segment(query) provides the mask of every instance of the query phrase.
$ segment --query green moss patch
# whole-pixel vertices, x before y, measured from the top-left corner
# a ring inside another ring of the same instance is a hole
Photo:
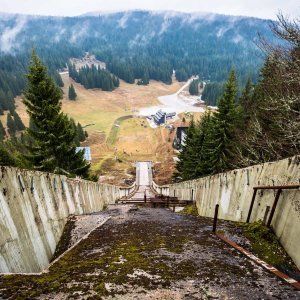
[[[293,269],[291,270],[297,271],[297,268],[280,243],[278,239],[272,229],[267,227],[260,221],[249,224],[242,224],[243,228],[243,232],[244,236],[248,238],[251,243],[252,250],[258,257],[266,262],[271,265],[276,266],[274,267]]]
[[[71,234],[75,226],[76,217],[75,216],[71,216],[68,220],[65,226],[60,240],[56,247],[56,249],[51,261],[55,260],[58,257],[68,249],[69,247],[70,242],[71,238]]]
[[[85,295],[89,296],[96,292],[98,296],[113,295],[113,291],[108,292],[105,287],[106,282],[120,287],[124,283],[134,286],[139,286],[149,289],[155,289],[158,285],[169,286],[171,280],[178,280],[194,276],[196,270],[191,260],[182,260],[177,264],[168,257],[153,254],[158,250],[163,248],[170,253],[178,254],[184,250],[184,245],[190,240],[184,232],[175,229],[176,236],[162,230],[157,229],[157,224],[150,222],[144,222],[137,225],[129,223],[117,226],[105,225],[92,233],[88,239],[84,240],[64,256],[50,268],[49,272],[40,276],[6,276],[0,277],[0,288],[4,297],[17,297],[33,299],[39,295],[59,292],[73,295],[79,291]],[[71,226],[71,222],[67,227]]]
[[[195,216],[199,216],[199,215],[196,205],[192,204],[190,205],[185,206],[183,210],[181,211],[180,212],[180,213],[193,215]]]

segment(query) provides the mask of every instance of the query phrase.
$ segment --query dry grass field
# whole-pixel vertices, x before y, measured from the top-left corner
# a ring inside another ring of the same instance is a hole
[[[180,88],[180,84],[175,80],[172,85],[167,85],[160,82],[153,81],[147,86],[140,86],[133,84],[128,84],[123,81],[120,82],[120,87],[112,92],[107,92],[97,89],[86,89],[81,85],[69,78],[68,74],[63,74],[62,78],[64,82],[64,97],[62,101],[62,110],[75,120],[85,126],[89,136],[83,145],[91,147],[92,159],[92,171],[97,174],[102,175],[101,178],[104,182],[123,184],[125,178],[130,178],[134,172],[134,162],[137,160],[150,160],[160,163],[160,167],[157,173],[159,180],[163,182],[169,178],[173,169],[173,155],[172,142],[174,133],[170,134],[169,130],[162,127],[154,129],[149,127],[147,120],[135,115],[139,108],[160,104],[156,97],[174,93]],[[28,116],[24,106],[20,98],[16,99],[17,111],[26,125],[28,125]],[[71,101],[67,99],[68,89],[71,83],[74,85],[77,95],[76,101]],[[183,116],[180,116],[175,125],[180,125]],[[119,123],[119,128],[114,125]]]

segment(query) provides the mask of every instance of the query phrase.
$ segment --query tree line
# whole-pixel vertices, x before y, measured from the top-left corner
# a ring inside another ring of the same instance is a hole
[[[154,15],[148,12],[135,11],[130,14],[126,23],[126,28],[120,28],[117,21],[122,17],[122,13],[112,14],[108,16],[73,18],[36,17],[27,19],[27,25],[22,28],[22,41],[19,46],[12,49],[13,55],[0,52],[0,88],[10,102],[16,95],[20,95],[27,84],[25,75],[30,57],[29,49],[34,48],[43,62],[48,68],[49,72],[59,86],[64,85],[57,70],[65,69],[67,61],[72,57],[81,58],[87,51],[96,54],[96,58],[105,62],[109,71],[126,82],[133,83],[137,80],[139,84],[146,84],[151,79],[161,81],[168,84],[172,82],[173,69],[178,81],[185,81],[193,75],[197,75],[205,81],[218,82],[224,82],[231,68],[235,67],[240,86],[244,86],[249,76],[253,82],[257,82],[258,70],[262,62],[259,50],[253,42],[257,37],[257,31],[271,39],[275,39],[268,27],[268,21],[264,20],[244,18],[234,20],[229,16],[220,16],[210,22],[205,22],[201,18],[195,19],[192,23],[184,22],[184,17],[178,15],[169,19],[169,26],[165,31],[160,32],[164,20],[164,15]],[[82,22],[87,25],[89,30],[78,40],[74,33],[82,27]],[[5,19],[0,20],[1,29],[17,21],[13,17],[10,21]],[[226,28],[234,21],[234,29],[229,30],[223,35],[218,34],[219,28]],[[85,79],[85,86],[96,86],[89,80]],[[237,31],[241,37],[241,41],[234,41]],[[59,34],[57,28],[63,28]]]
[[[85,88],[89,89],[94,88],[99,88],[105,91],[111,91],[119,86],[119,79],[106,70],[100,68],[100,66],[96,67],[95,65],[90,66],[92,67],[87,66],[81,67],[78,72],[74,64],[68,64],[69,76],[77,82],[82,84]]]
[[[254,85],[249,79],[240,95],[238,95],[238,85],[236,73],[232,70],[224,87],[224,92],[218,103],[218,110],[214,112],[207,111],[199,122],[192,121],[187,131],[186,142],[180,154],[174,175],[174,181],[187,180],[227,171],[235,168],[249,166],[254,164],[277,160],[291,156],[300,154],[300,54],[300,31],[297,23],[289,21],[279,15],[279,25],[273,24],[272,31],[287,44],[285,48],[272,46],[263,41],[263,46],[266,51],[267,57],[261,70],[258,83]]]

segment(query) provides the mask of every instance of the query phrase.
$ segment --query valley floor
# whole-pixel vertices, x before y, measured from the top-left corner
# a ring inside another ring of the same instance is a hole
[[[161,184],[169,181],[172,175],[172,171],[174,166],[172,142],[175,134],[165,127],[151,128],[145,117],[138,116],[139,109],[146,107],[152,107],[159,104],[158,97],[166,95],[171,95],[177,92],[181,88],[181,84],[174,79],[174,82],[170,85],[151,80],[149,86],[143,86],[135,84],[129,84],[121,80],[120,87],[111,92],[107,92],[97,89],[86,89],[81,85],[69,78],[68,73],[61,74],[64,84],[64,97],[62,103],[62,110],[75,120],[81,124],[88,133],[89,138],[82,144],[91,148],[92,160],[92,170],[95,174],[99,175],[102,182],[120,185],[126,185],[125,180],[134,180],[134,162],[138,160],[151,160],[155,162],[160,162],[164,167],[157,167],[158,172],[155,175]],[[16,100],[17,108],[17,112],[27,126],[29,122],[25,107],[20,98]],[[78,95],[76,101],[71,101],[67,99],[68,89],[72,82]],[[182,115],[174,123],[181,126]],[[186,115],[186,122],[189,122],[189,117]],[[6,124],[6,119],[2,121]]]
[[[121,206],[111,206],[108,210],[89,217],[94,220],[112,217],[105,224],[93,231],[87,239],[82,241],[63,257],[50,267],[49,272],[39,276],[10,275],[0,277],[0,297],[15,299],[155,299],[293,299],[299,299],[300,295],[294,288],[279,279],[251,261],[226,244],[211,232],[212,219],[175,213],[165,209],[138,208],[133,206]],[[220,231],[230,229],[233,225],[229,222],[220,221],[219,226]],[[78,223],[82,227],[89,223],[85,220]]]

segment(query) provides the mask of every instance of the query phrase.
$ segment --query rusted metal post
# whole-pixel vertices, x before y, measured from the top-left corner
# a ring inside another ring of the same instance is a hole
[[[255,189],[271,189],[275,190],[280,189],[298,189],[300,188],[300,184],[295,184],[297,185],[289,185],[273,186],[260,186],[252,187]]]
[[[274,213],[279,199],[280,195],[282,191],[282,189],[278,189],[278,190],[275,197],[273,205],[271,211],[267,224],[267,227],[270,227]]]
[[[257,189],[254,189],[252,198],[248,214],[246,222],[249,223],[251,214],[252,212],[253,207],[257,192]]]
[[[146,194],[144,194],[144,201],[146,204]]]
[[[214,217],[213,226],[213,231],[215,234],[216,230],[217,222],[218,214],[219,204],[216,204],[215,209]]]
[[[267,223],[267,218],[270,210],[270,206],[267,206],[266,209],[263,220],[263,224],[266,225]]]

